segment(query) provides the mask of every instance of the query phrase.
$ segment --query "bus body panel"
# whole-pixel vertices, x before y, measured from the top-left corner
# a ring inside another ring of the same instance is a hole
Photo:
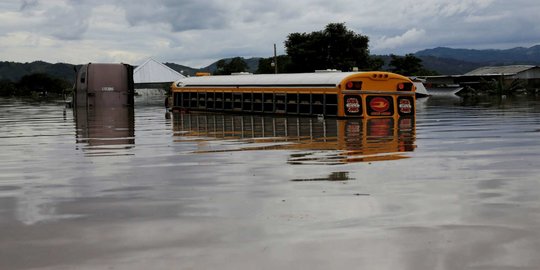
[[[246,113],[268,113],[306,115],[319,115],[341,117],[391,117],[414,116],[414,87],[412,81],[404,76],[387,72],[332,72],[324,73],[278,74],[243,75],[209,76],[184,78],[172,84],[173,102],[173,109],[245,112]]]

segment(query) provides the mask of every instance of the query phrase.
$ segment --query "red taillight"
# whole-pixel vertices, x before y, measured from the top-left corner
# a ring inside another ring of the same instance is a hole
[[[411,91],[413,86],[413,84],[411,83],[399,83],[397,86],[397,90],[400,91]]]
[[[350,81],[345,84],[347,90],[361,90],[362,88],[362,81]]]

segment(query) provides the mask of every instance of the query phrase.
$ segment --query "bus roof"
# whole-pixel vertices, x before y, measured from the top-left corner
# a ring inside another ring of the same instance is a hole
[[[323,73],[300,73],[278,74],[253,74],[205,76],[201,77],[191,77],[183,78],[175,82],[175,86],[181,87],[186,86],[202,87],[207,86],[271,86],[275,85],[280,86],[308,85],[319,86],[334,87],[341,83],[346,78],[350,76],[362,74],[364,72],[325,72]]]

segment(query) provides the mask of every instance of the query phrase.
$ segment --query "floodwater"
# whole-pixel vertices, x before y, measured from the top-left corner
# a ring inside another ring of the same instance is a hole
[[[95,111],[64,109],[62,102],[37,102],[0,98],[0,269],[389,269],[540,269],[540,98],[465,101],[455,98],[432,97],[418,101],[416,119],[371,121],[213,114],[166,114],[161,102],[138,101],[134,110],[122,108]]]

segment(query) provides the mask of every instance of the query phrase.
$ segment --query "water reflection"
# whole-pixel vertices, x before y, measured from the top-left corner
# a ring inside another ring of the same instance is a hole
[[[355,162],[366,162],[401,159],[408,157],[402,153],[413,151],[415,147],[415,120],[410,118],[395,119],[391,118],[363,119],[324,119],[300,117],[287,117],[219,114],[175,113],[173,117],[173,128],[177,137],[176,142],[196,140],[200,142],[197,153],[261,150],[297,150],[288,157],[288,164],[341,164]],[[228,141],[237,143],[223,143]]]
[[[76,141],[79,147],[89,155],[129,155],[130,153],[124,151],[134,147],[135,140],[134,137],[134,107],[120,106],[118,107],[92,108],[79,107],[73,110],[76,124]],[[82,143],[82,147],[79,146]]]
[[[297,179],[293,179],[290,181],[296,182],[300,182],[319,181],[345,181],[352,180],[354,179],[349,177],[349,172],[332,172],[332,173],[327,176],[328,177],[314,178],[309,178],[305,179],[301,178]]]

